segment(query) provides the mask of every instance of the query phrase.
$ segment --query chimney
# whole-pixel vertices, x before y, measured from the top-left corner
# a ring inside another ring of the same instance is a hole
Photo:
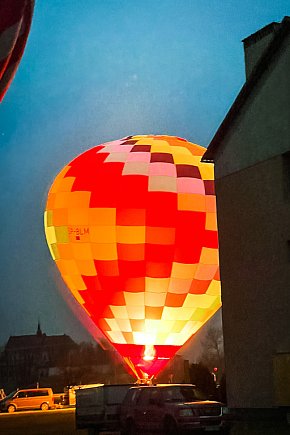
[[[281,24],[276,22],[273,22],[259,30],[253,34],[242,40],[244,47],[245,65],[246,75],[246,81],[249,77],[274,37]]]

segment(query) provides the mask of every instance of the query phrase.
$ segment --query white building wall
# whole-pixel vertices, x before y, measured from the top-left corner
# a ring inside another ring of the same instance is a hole
[[[290,36],[284,42],[281,52],[278,56],[277,61],[272,63],[259,81],[251,96],[241,110],[239,115],[236,119],[229,132],[223,140],[215,160],[215,177],[217,179],[283,153],[290,150],[290,40]]]
[[[274,391],[275,381],[273,367],[273,359],[278,352],[290,352],[290,193],[285,191],[290,187],[290,164],[288,169],[282,154],[290,150],[290,38],[285,41],[282,51],[257,84],[246,104],[242,108],[237,119],[220,145],[215,160],[215,166],[222,290],[224,341],[227,382],[228,406],[236,408],[269,408],[277,406]]]

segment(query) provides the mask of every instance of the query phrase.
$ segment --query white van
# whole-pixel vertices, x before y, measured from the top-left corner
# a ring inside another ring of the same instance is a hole
[[[120,417],[119,413],[121,404],[127,392],[132,385],[133,384],[126,384],[110,385],[98,384],[84,387],[80,386],[76,391],[76,429],[88,429],[88,433],[93,435],[101,433],[119,433],[120,427]]]

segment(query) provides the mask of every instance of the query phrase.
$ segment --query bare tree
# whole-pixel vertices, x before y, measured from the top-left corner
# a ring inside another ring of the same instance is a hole
[[[204,339],[201,343],[203,350],[200,359],[201,362],[208,367],[209,370],[213,372],[216,369],[220,375],[221,375],[224,370],[224,358],[223,337],[222,328],[210,327],[208,330]]]

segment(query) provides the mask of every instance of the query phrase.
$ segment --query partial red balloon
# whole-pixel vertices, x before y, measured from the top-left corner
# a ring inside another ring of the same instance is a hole
[[[2,101],[13,79],[22,57],[30,30],[34,6],[34,0],[0,0],[0,102]]]

